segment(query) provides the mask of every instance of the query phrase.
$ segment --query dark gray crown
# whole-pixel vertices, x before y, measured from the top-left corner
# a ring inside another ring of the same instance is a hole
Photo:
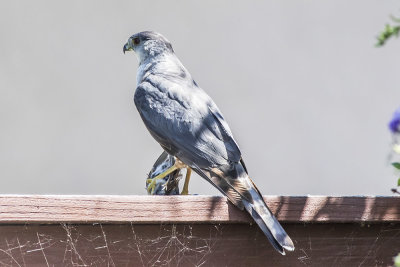
[[[141,42],[143,42],[149,40],[155,40],[165,44],[165,46],[173,52],[173,49],[171,43],[162,35],[156,32],[152,31],[144,31],[135,34],[131,36],[132,39],[137,38],[139,38]]]

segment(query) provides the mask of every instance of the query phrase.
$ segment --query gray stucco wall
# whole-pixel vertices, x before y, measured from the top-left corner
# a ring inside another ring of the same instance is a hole
[[[171,41],[177,54],[198,82],[214,99],[225,115],[241,148],[252,178],[264,194],[333,194],[337,195],[388,194],[397,181],[387,161],[391,138],[386,125],[394,109],[400,105],[399,73],[400,69],[400,40],[393,40],[380,49],[374,47],[374,38],[388,20],[388,14],[399,14],[398,1],[357,0],[291,1],[117,1],[10,1],[3,3],[0,12],[0,193],[125,194],[144,194],[145,175],[162,150],[148,134],[133,104],[133,94],[135,89],[137,61],[133,54],[122,55],[122,46],[132,33],[149,29],[159,31]],[[191,180],[190,193],[216,194],[209,184],[197,177]]]

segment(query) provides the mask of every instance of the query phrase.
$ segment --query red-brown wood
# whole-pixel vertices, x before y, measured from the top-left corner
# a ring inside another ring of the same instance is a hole
[[[0,195],[0,223],[56,223],[60,222],[79,223],[117,223],[132,222],[136,224],[180,223],[249,223],[252,219],[244,212],[239,210],[228,202],[225,197],[205,196],[83,196],[31,195]],[[270,208],[280,221],[287,222],[383,222],[400,222],[400,197],[345,197],[311,196],[290,197],[282,196],[266,196],[265,200]]]
[[[247,214],[234,207],[223,197],[201,196],[81,196],[1,195],[0,200],[0,266],[325,266],[392,266],[393,258],[400,250],[400,197],[326,197],[322,196],[292,197],[266,196],[265,199],[271,209],[277,216],[294,242],[296,250],[283,256],[276,252],[269,243],[264,235]]]
[[[366,225],[345,223],[303,224],[282,224],[293,240],[296,247],[295,251],[283,256],[274,250],[264,235],[256,225],[242,224],[129,224],[97,224],[0,225],[0,266],[150,266],[205,266],[227,267],[244,266],[347,266],[393,266],[393,257],[400,251],[400,224],[378,224]]]

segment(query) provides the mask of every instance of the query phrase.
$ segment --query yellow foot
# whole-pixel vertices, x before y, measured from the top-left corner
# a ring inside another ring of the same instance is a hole
[[[189,194],[188,189],[189,182],[190,180],[191,172],[191,168],[187,167],[187,170],[185,179],[184,186],[182,190],[181,195],[187,195]]]
[[[168,169],[164,172],[152,178],[148,178],[145,182],[150,184],[147,187],[147,189],[148,193],[152,195],[154,193],[155,187],[157,183],[157,180],[162,179],[166,176],[178,169],[184,168],[186,165],[180,161],[178,160],[176,160],[174,165]]]

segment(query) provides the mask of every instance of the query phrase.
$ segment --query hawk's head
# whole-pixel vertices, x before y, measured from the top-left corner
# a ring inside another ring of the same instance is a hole
[[[151,31],[146,31],[138,33],[131,36],[126,43],[123,48],[123,52],[134,50],[138,57],[140,62],[144,61],[146,58],[151,57],[158,55],[162,53],[172,53],[174,52],[171,44],[165,37],[158,33]]]

